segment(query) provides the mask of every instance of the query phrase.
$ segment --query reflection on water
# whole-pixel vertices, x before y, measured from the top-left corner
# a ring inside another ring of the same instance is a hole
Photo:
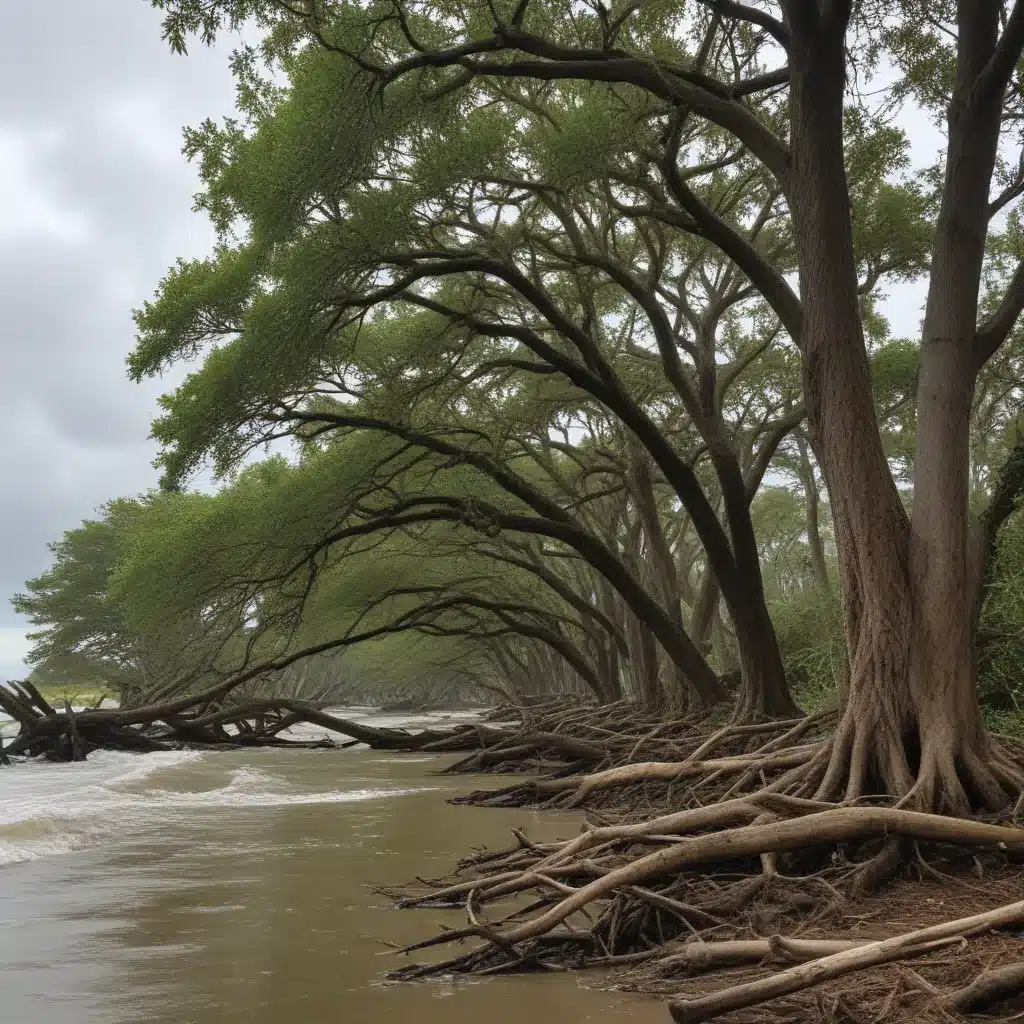
[[[437,911],[395,911],[365,886],[444,874],[472,845],[506,845],[511,825],[543,840],[576,831],[578,818],[448,806],[444,797],[465,789],[467,781],[430,775],[447,761],[356,750],[342,751],[253,751],[210,754],[98,755],[83,765],[33,765],[0,772],[0,1005],[4,1024],[209,1024],[238,1021],[273,1024],[384,1021],[430,1024],[615,1021],[663,1024],[669,1018],[663,1004],[582,988],[582,977],[554,976],[382,985],[379,975],[396,961],[387,944],[422,939],[439,923],[461,924],[461,915]]]

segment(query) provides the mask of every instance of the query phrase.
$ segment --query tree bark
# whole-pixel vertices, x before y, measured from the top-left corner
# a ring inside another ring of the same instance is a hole
[[[805,510],[808,540],[812,569],[816,585],[827,602],[829,616],[821,622],[822,640],[830,643],[832,631],[833,591],[827,567],[820,527],[820,499],[819,486],[814,467],[810,459],[806,439],[798,433],[796,439],[800,462],[800,474],[805,493]],[[835,682],[840,701],[845,703],[848,697],[850,670],[846,648],[840,651],[834,673]]]
[[[799,257],[804,319],[801,342],[810,437],[829,490],[837,541],[851,669],[849,695],[817,796],[854,798],[868,789],[903,796],[908,806],[961,813],[1004,804],[1020,773],[990,755],[978,708],[971,654],[967,498],[969,424],[974,381],[981,362],[974,356],[978,291],[987,224],[988,193],[999,130],[1002,89],[994,96],[980,80],[995,45],[999,5],[988,0],[959,6],[958,65],[950,116],[946,179],[935,241],[921,358],[913,523],[908,520],[887,465],[872,404],[869,367],[857,307],[857,279],[842,145],[846,13],[842,4],[817,17],[802,0],[791,0],[791,63],[792,165],[789,196]]]
[[[661,593],[664,606],[677,623],[680,631],[684,631],[681,596],[675,562],[663,530],[658,510],[652,472],[652,462],[648,454],[634,440],[630,445],[633,463],[631,488],[646,544],[637,548],[636,554],[639,565],[649,570],[644,574]],[[660,686],[666,705],[681,711],[685,710],[699,694],[684,672],[673,666],[674,676]],[[655,663],[654,675],[657,680],[660,675],[657,669],[657,648],[649,655]],[[707,651],[699,651],[706,661]]]
[[[860,795],[869,778],[886,792],[904,794],[913,786],[913,772],[906,753],[908,713],[907,686],[911,605],[907,559],[909,525],[883,451],[872,398],[870,372],[859,313],[849,197],[843,154],[843,103],[845,83],[845,23],[835,15],[826,22],[806,12],[807,5],[795,0],[788,5],[792,14],[791,73],[792,164],[788,195],[799,257],[801,297],[805,308],[801,340],[808,433],[829,492],[839,557],[845,626],[851,662],[850,690],[829,765],[818,793],[835,793],[845,785],[847,796]]]
[[[740,671],[742,680],[732,718],[734,723],[752,722],[766,718],[784,719],[796,717],[802,714],[789,692],[776,636],[758,580],[757,588],[751,587],[757,595],[750,606],[733,610],[732,619],[737,641]]]
[[[621,699],[623,695],[620,667],[619,650],[612,630],[609,630],[601,666],[606,688],[611,702]],[[607,622],[613,626],[617,626],[617,618],[614,592],[602,577],[595,579],[595,602]]]
[[[733,716],[735,722],[754,721],[764,717],[791,718],[801,713],[789,693],[781,654],[765,598],[758,546],[750,511],[751,499],[756,490],[748,489],[734,448],[725,435],[724,424],[719,413],[713,410],[703,431],[722,491],[724,512],[733,551],[735,569],[734,582],[717,580],[735,629],[742,681]]]
[[[711,632],[715,613],[721,597],[721,592],[714,574],[708,565],[704,572],[693,608],[691,623],[692,640],[706,658],[712,650]]]
[[[969,533],[969,429],[975,385],[981,365],[975,342],[979,293],[988,223],[989,189],[997,152],[1002,110],[1002,92],[979,87],[979,81],[996,45],[999,25],[998,3],[982,2],[960,16],[957,70],[949,112],[945,183],[936,232],[923,333],[917,403],[915,494],[910,540],[910,572],[914,599],[913,700],[921,712],[921,797],[926,806],[936,798],[956,810],[967,810],[972,803],[997,809],[1007,798],[985,763],[988,752],[977,696],[973,648],[974,609],[982,569]]]
[[[651,635],[644,625],[632,612],[628,612],[632,670],[641,703],[645,709],[654,710],[660,705],[662,696],[658,681],[657,664],[657,652]]]

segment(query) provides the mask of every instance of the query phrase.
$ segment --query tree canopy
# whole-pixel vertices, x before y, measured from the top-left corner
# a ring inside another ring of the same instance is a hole
[[[735,696],[736,719],[792,715],[807,662],[780,640],[780,623],[812,592],[837,610],[812,636],[829,647],[829,671],[850,701],[849,735],[911,734],[931,691],[916,684],[937,647],[924,640],[894,654],[888,621],[911,637],[937,636],[939,591],[968,609],[963,621],[947,693],[976,694],[974,631],[989,595],[1002,594],[996,550],[1020,494],[1020,213],[1024,184],[1009,137],[993,136],[970,201],[985,191],[980,247],[968,253],[953,195],[961,135],[935,165],[917,166],[895,115],[910,110],[940,119],[968,93],[971,73],[991,78],[990,121],[1015,123],[1015,23],[943,8],[918,23],[916,2],[742,4],[705,0],[668,5],[277,2],[162,0],[167,41],[179,51],[230,26],[255,28],[263,42],[235,54],[238,116],[185,132],[220,244],[209,258],[177,263],[142,310],[128,371],[137,380],[184,361],[196,366],[156,419],[166,492],[109,506],[101,519],[67,535],[52,573],[33,582],[18,606],[44,625],[35,655],[47,667],[70,653],[98,665],[128,664],[117,629],[160,646],[174,633],[194,639],[195,659],[161,667],[153,692],[174,691],[299,652],[375,641],[441,650],[466,678],[498,689],[580,688],[604,701],[631,693],[649,706],[709,707]],[[955,385],[931,359],[941,290],[971,297],[971,365]],[[893,337],[885,315],[887,289],[914,280],[932,284],[923,340]],[[899,743],[853,769],[837,754],[828,778],[906,788]],[[86,599],[103,643],[80,638],[63,620]],[[226,482],[214,496],[180,489],[208,461]],[[935,416],[967,394],[955,439]],[[953,250],[976,270],[949,278]],[[102,534],[109,552],[99,560],[86,549]],[[834,656],[840,622],[847,655]]]

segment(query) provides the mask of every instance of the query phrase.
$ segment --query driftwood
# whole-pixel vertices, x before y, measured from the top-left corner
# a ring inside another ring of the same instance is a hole
[[[732,940],[688,943],[678,952],[660,960],[661,968],[683,967],[690,971],[711,970],[759,963],[765,961],[805,962],[869,945],[869,940],[804,939],[775,936],[768,939]]]
[[[759,1004],[864,969],[919,955],[942,944],[954,943],[996,928],[1019,924],[1024,920],[1024,901],[1019,901],[984,913],[932,926],[846,950],[754,981],[724,989],[702,997],[674,1001],[669,1007],[675,1024],[699,1024],[727,1013]],[[1000,979],[1020,983],[1020,976],[1007,971]],[[985,986],[981,984],[975,994],[979,996]],[[971,1005],[965,994],[964,1005]]]
[[[748,825],[673,842],[665,848],[608,871],[537,916],[502,933],[503,940],[515,944],[544,934],[597,899],[604,898],[618,889],[696,865],[800,849],[812,844],[834,843],[885,834],[972,847],[1024,851],[1024,830],[924,813],[892,809],[891,808],[837,808],[777,822]],[[538,876],[535,870],[527,875],[532,886]]]
[[[375,749],[413,751],[441,743],[449,750],[479,750],[483,741],[472,728],[416,731],[380,728],[339,718],[313,703],[286,698],[255,699],[219,706],[205,693],[191,698],[138,708],[84,709],[75,713],[67,700],[61,712],[50,705],[30,682],[14,682],[0,688],[0,707],[19,724],[19,733],[2,751],[0,763],[7,762],[12,755],[44,756],[57,761],[82,761],[93,751],[101,748],[147,751],[192,747],[200,749],[270,746],[298,747],[335,746],[332,740],[301,741],[283,738],[280,733],[301,721],[317,725]],[[228,733],[227,726],[235,726],[236,733]]]
[[[86,751],[79,732],[75,715],[73,711],[69,700],[65,699],[64,704],[68,727],[68,735],[70,740],[71,760],[76,761],[84,761],[86,758]]]

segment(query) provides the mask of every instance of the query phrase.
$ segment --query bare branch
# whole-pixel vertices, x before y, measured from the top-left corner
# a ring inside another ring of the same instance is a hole
[[[984,321],[977,331],[974,346],[978,367],[983,366],[1005,341],[1014,327],[1024,307],[1024,259],[1016,268],[998,306],[991,316]]]

